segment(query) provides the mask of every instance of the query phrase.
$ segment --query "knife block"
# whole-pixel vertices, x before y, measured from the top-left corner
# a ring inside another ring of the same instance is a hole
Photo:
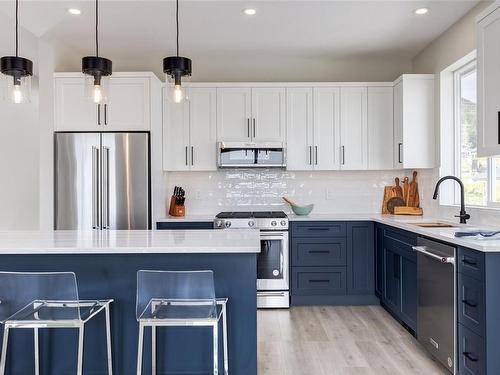
[[[169,214],[170,216],[179,217],[184,217],[185,215],[185,207],[184,205],[178,204],[176,203],[175,196],[172,196],[170,201]]]

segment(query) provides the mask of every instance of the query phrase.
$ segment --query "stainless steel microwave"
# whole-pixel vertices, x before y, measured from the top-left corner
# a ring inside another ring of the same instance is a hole
[[[284,144],[280,142],[257,143],[237,142],[218,142],[218,168],[286,168],[286,158]]]

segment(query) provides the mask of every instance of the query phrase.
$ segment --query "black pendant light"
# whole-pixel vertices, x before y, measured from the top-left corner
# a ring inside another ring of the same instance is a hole
[[[31,78],[33,74],[33,64],[31,60],[19,56],[19,34],[18,30],[19,26],[19,0],[15,0],[15,48],[16,52],[15,56],[5,56],[0,59],[0,70],[7,80],[6,85],[5,99],[10,102],[17,104],[29,102],[30,100],[31,88]]]
[[[95,0],[95,32],[96,54],[95,56],[87,56],[82,58],[82,71],[86,76],[85,89],[87,97],[95,103],[99,104],[108,101],[108,79],[112,74],[112,61],[106,58],[99,56],[99,35],[98,37],[99,7],[98,0]]]
[[[185,96],[181,84],[181,79],[185,76],[190,77],[192,72],[192,60],[186,57],[179,56],[179,0],[176,0],[176,56],[167,57],[163,59],[163,70],[167,77],[167,81],[173,86],[170,98],[176,103],[181,103]]]

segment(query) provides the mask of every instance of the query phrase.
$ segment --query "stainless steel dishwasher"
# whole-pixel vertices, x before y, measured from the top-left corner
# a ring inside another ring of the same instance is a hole
[[[418,252],[417,261],[417,279],[418,299],[417,322],[417,339],[427,350],[433,356],[447,368],[451,373],[455,373],[456,333],[456,318],[455,297],[456,293],[455,268],[456,248],[423,238],[419,238],[417,244],[413,249]]]

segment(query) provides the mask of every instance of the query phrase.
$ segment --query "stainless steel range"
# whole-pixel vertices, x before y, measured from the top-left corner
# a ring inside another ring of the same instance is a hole
[[[227,230],[246,229],[250,228],[260,230],[261,242],[261,251],[258,256],[257,263],[257,308],[289,308],[289,266],[288,231],[289,223],[287,215],[281,211],[257,211],[255,212],[222,212],[217,215],[214,224],[215,229],[223,229]]]

